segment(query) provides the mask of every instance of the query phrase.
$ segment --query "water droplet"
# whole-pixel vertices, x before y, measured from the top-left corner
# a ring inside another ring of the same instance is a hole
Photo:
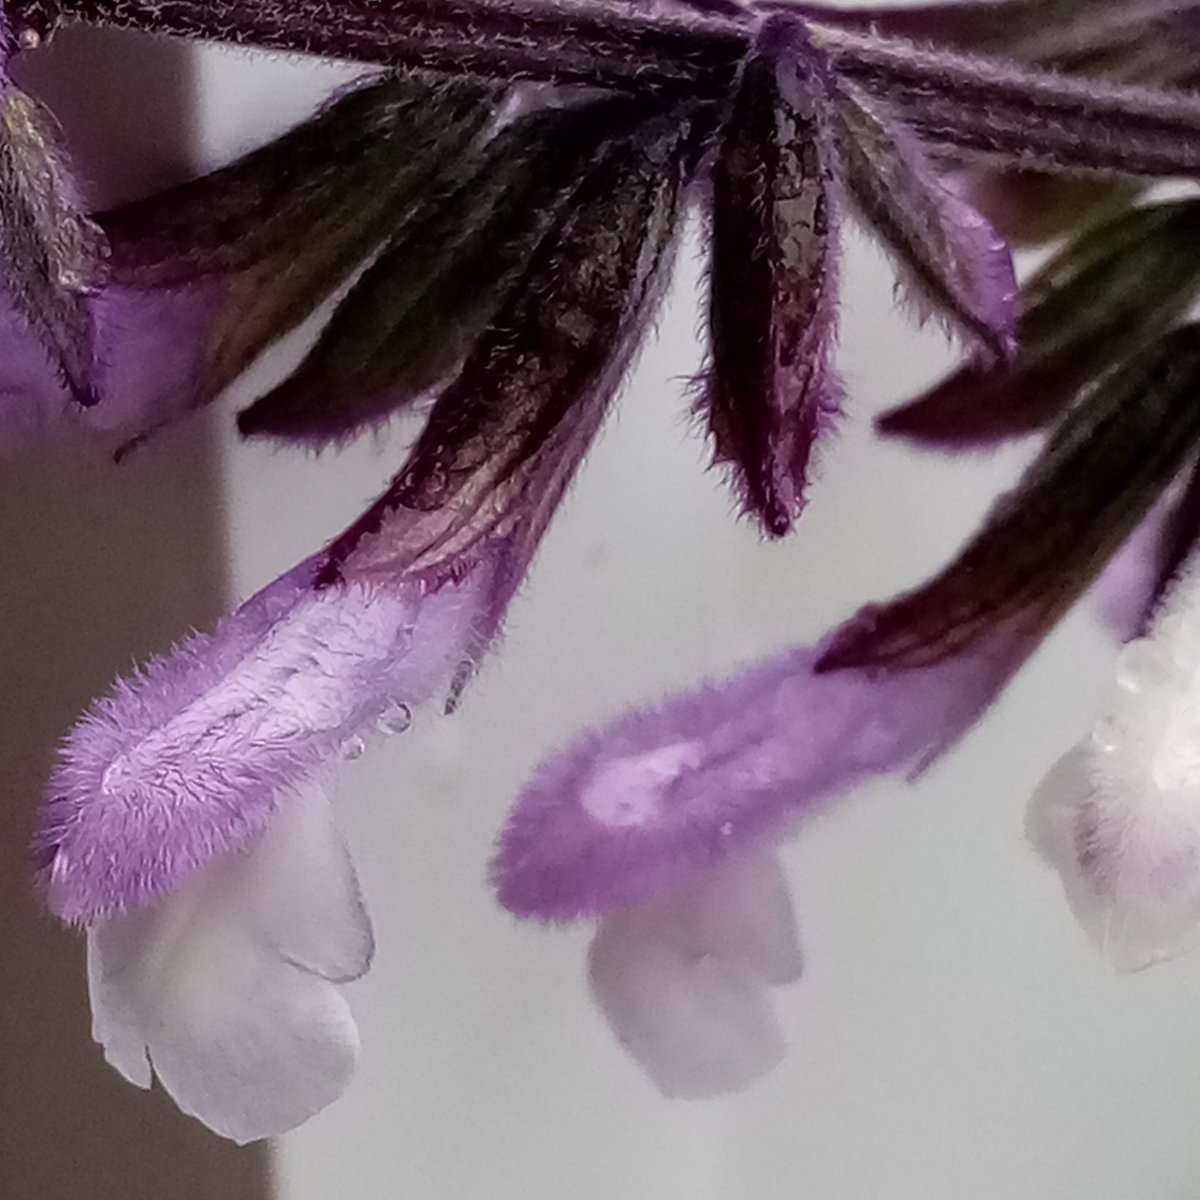
[[[1119,687],[1126,692],[1137,695],[1163,680],[1166,670],[1161,652],[1152,640],[1144,638],[1130,643],[1124,648],[1118,658],[1116,666],[1116,680]]]
[[[358,736],[353,736],[346,739],[343,743],[341,749],[341,755],[343,759],[350,761],[356,760],[362,757],[366,748],[364,740]]]
[[[378,726],[381,733],[392,735],[404,734],[412,725],[412,712],[408,705],[402,702],[392,702],[378,718]]]
[[[1120,748],[1125,734],[1123,724],[1113,715],[1109,714],[1097,721],[1091,733],[1091,743],[1099,751],[1105,753],[1113,753]]]

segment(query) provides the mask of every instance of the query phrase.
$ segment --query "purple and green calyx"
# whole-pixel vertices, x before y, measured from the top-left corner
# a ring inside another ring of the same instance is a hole
[[[120,455],[215,400],[272,346],[327,306],[330,314],[295,370],[237,414],[240,433],[303,447],[339,445],[406,412],[424,421],[389,487],[344,531],[225,618],[114,685],[65,737],[33,837],[36,877],[51,911],[87,932],[94,1035],[117,1070],[144,1088],[156,1077],[185,1111],[239,1142],[283,1133],[333,1101],[351,1079],[359,1042],[341,987],[369,969],[374,937],[332,803],[339,761],[408,726],[418,707],[452,708],[494,644],[543,537],[655,322],[688,214],[700,213],[707,262],[705,348],[697,357],[692,413],[742,512],[769,537],[804,536],[802,508],[856,401],[838,373],[839,261],[850,221],[886,251],[908,310],[943,327],[963,353],[950,377],[880,418],[880,432],[930,448],[980,448],[1020,435],[1043,439],[1035,458],[952,562],[921,588],[862,610],[824,638],[619,716],[546,759],[523,790],[499,839],[491,874],[501,905],[525,919],[596,922],[588,968],[594,998],[621,1041],[666,1094],[697,1096],[747,1085],[784,1054],[771,992],[800,976],[799,933],[777,847],[869,777],[916,774],[955,747],[1072,604],[1125,578],[1129,628],[1144,636],[1125,651],[1112,713],[1052,774],[1031,808],[1031,837],[1062,874],[1071,905],[1110,956],[1130,967],[1173,953],[1200,931],[1200,763],[1177,730],[1195,723],[1200,466],[1200,327],[1187,321],[1200,291],[1200,201],[1156,198],[1148,185],[1200,173],[1200,3],[1168,0],[975,0],[902,8],[827,9],[819,5],[433,0],[410,6],[362,0],[25,0],[0,2],[0,426],[12,442],[80,424]],[[211,174],[111,211],[89,214],[53,119],[11,81],[10,60],[43,42],[66,19],[358,60],[371,70],[293,131]],[[1041,267],[1018,283],[1007,235],[1058,240]]]

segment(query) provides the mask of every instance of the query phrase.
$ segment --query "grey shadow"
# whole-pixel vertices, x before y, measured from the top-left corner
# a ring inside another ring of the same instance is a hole
[[[267,1150],[233,1147],[183,1115],[159,1092],[140,1092],[108,1069],[90,1036],[82,940],[45,916],[31,890],[27,849],[36,805],[58,740],[89,700],[136,660],[167,647],[191,627],[207,625],[220,611],[225,591],[223,527],[215,446],[203,427],[193,426],[116,468],[104,446],[56,445],[0,460],[0,915],[0,1196],[7,1200],[268,1200],[272,1193]],[[194,82],[187,47],[153,39],[81,28],[64,30],[50,48],[22,64],[21,81],[52,105],[98,207],[145,192],[187,175]]]

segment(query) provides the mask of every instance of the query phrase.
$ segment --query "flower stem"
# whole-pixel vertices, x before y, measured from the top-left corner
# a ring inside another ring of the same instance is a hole
[[[719,88],[730,77],[746,46],[747,30],[741,22],[717,16],[653,14],[605,6],[543,2],[526,4],[480,0],[62,0],[62,15],[68,19],[384,65],[470,73],[507,80],[521,78],[613,88],[703,91]]]
[[[758,15],[684,7],[664,10],[613,4],[608,0],[151,0],[53,0],[67,19],[392,66],[471,74],[507,81],[525,79],[623,90],[682,92],[697,98],[720,97],[745,53]],[[903,40],[858,34],[816,22],[816,9],[805,7],[818,43],[834,56],[840,70],[889,102],[940,149],[1053,171],[1091,171],[1159,176],[1200,176],[1200,98],[1183,93],[1072,79],[998,59],[920,48]]]

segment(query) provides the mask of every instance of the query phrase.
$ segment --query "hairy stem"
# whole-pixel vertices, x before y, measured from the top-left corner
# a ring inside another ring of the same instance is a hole
[[[747,49],[759,15],[644,8],[585,0],[128,0],[57,0],[64,18],[399,67],[414,67],[507,80],[531,79],[623,90],[686,92],[699,98],[722,95]],[[815,26],[816,42],[834,55],[839,69],[901,110],[933,146],[1051,171],[1094,171],[1162,176],[1200,174],[1200,99],[1182,93],[1076,80],[994,59],[919,48],[905,41]],[[801,10],[813,20],[818,11],[808,6]]]
[[[62,0],[63,17],[104,24],[386,65],[472,73],[500,79],[526,78],[613,88],[704,90],[728,80],[745,48],[747,35],[741,23],[726,18],[684,15],[653,16],[628,9],[551,2],[517,4],[479,0]]]

